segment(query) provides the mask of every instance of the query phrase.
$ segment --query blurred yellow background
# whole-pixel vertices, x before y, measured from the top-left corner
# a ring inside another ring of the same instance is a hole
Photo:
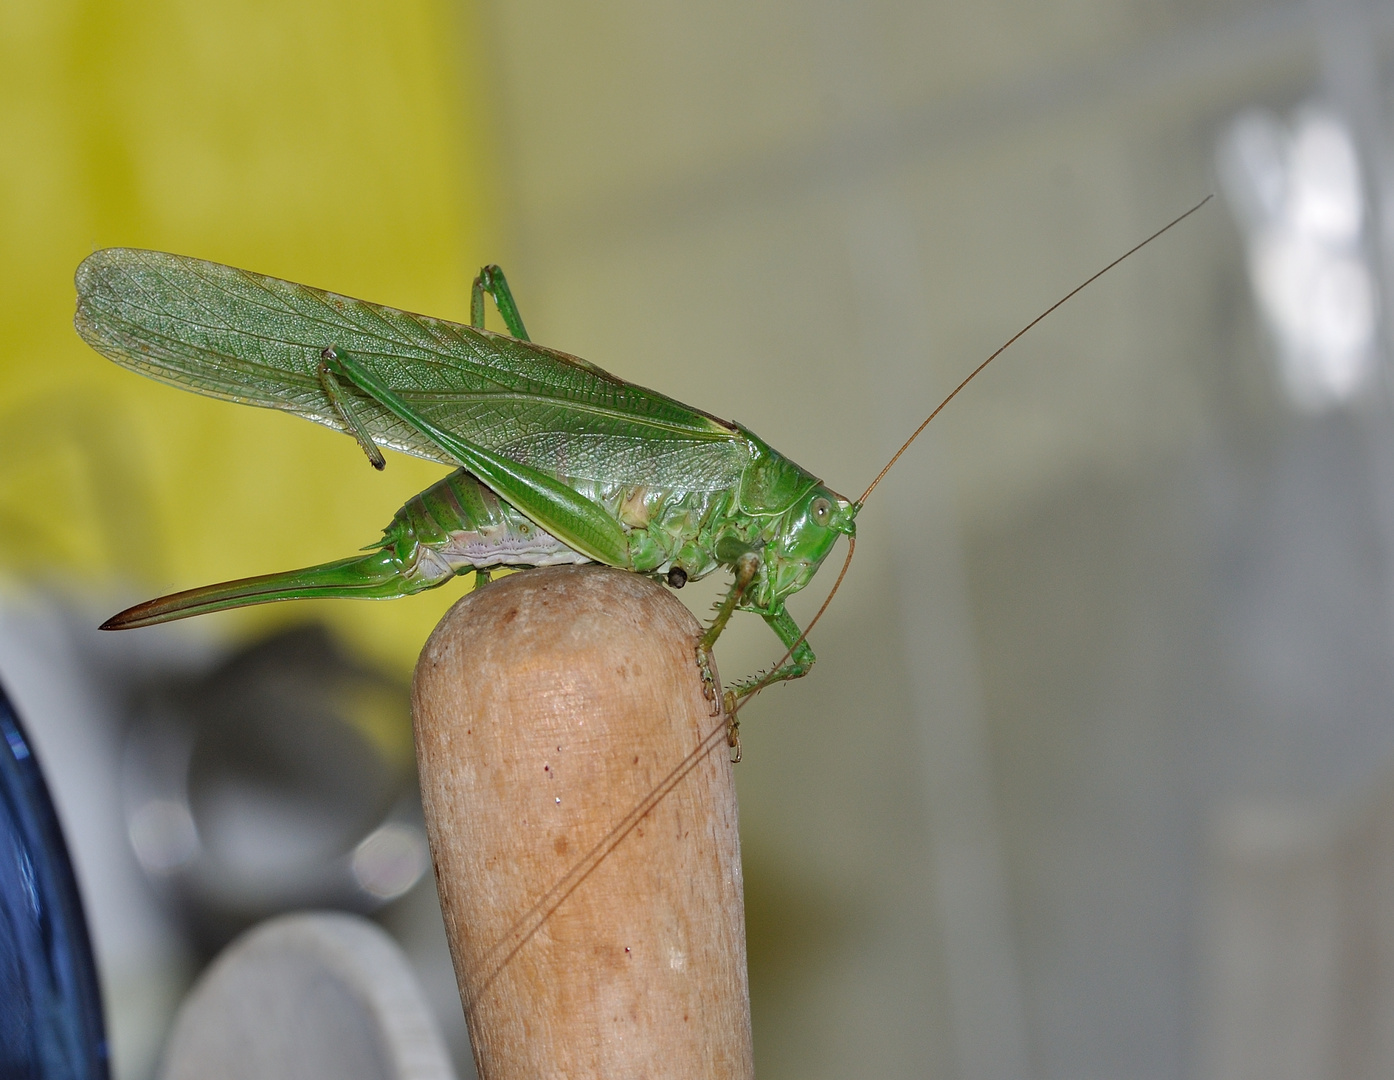
[[[87,349],[72,332],[73,270],[85,254],[104,246],[139,246],[189,254],[445,317],[468,318],[468,283],[495,243],[486,103],[467,8],[437,0],[386,5],[299,0],[255,3],[13,0],[0,6],[0,474],[0,572],[79,591],[94,609],[220,580],[341,558],[373,540],[405,499],[444,473],[439,466],[396,455],[379,476],[349,440],[290,417],[201,399],[123,372]],[[241,634],[286,619],[324,618],[371,654],[406,672],[434,621],[462,590],[445,589],[400,603],[274,606],[231,615],[222,626]]]

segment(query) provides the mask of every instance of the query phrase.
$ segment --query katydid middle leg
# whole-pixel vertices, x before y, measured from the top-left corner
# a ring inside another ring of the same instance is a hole
[[[383,471],[386,463],[380,449],[376,446],[348,396],[339,383],[335,369],[341,353],[332,346],[322,351],[317,368],[317,377],[330,403],[376,470]],[[525,341],[530,340],[502,269],[492,264],[482,268],[471,287],[471,325],[482,329],[485,324],[484,294],[492,295],[511,336]]]
[[[714,645],[758,571],[760,564],[759,556],[755,552],[748,551],[739,556],[734,565],[735,577],[726,597],[717,607],[717,614],[701,638],[700,647],[709,651]]]
[[[482,268],[472,285],[471,296],[471,325],[480,328],[485,328],[485,312],[484,297],[486,293],[493,297],[497,308],[506,325],[511,336],[524,341],[530,340],[503,272],[499,266],[491,264]]]
[[[385,470],[386,460],[372,439],[365,425],[354,408],[350,399],[341,386],[331,366],[336,354],[332,347],[323,350],[317,368],[317,374],[321,387],[332,406],[367,457],[372,466],[379,471]]]
[[[718,605],[715,618],[699,640],[697,648],[697,655],[705,692],[714,703],[721,691],[712,672],[710,651],[760,569],[760,558],[755,552],[747,551],[738,557],[734,565],[735,577],[725,599]],[[720,702],[728,714],[727,738],[733,764],[740,761],[739,723],[735,711],[735,696],[726,691]]]

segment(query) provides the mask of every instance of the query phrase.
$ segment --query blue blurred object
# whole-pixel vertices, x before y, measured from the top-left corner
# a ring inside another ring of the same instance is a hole
[[[106,1042],[95,966],[77,885],[52,801],[27,737],[7,697],[0,688],[0,1080],[107,1080],[109,1074]]]

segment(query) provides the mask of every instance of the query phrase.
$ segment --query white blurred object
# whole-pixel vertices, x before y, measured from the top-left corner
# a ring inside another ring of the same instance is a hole
[[[162,1074],[165,1080],[454,1080],[455,1075],[432,1013],[401,949],[376,925],[359,916],[335,913],[306,913],[276,918],[261,924],[232,943],[208,969],[183,1004],[166,1051]]]
[[[1307,800],[1244,800],[1223,808],[1215,817],[1210,843],[1203,957],[1206,999],[1202,1009],[1202,1075],[1210,1080],[1290,1080],[1386,1077],[1394,1075],[1394,774],[1387,770],[1356,797],[1326,802]]]
[[[1276,340],[1281,380],[1290,400],[1301,409],[1317,412],[1354,401],[1370,384],[1374,375],[1378,314],[1376,287],[1363,242],[1366,208],[1359,163],[1350,131],[1338,117],[1314,107],[1305,107],[1286,125],[1268,112],[1252,111],[1237,117],[1222,140],[1218,153],[1220,174],[1230,201],[1246,235],[1251,282],[1261,311]]]
[[[351,859],[351,870],[356,882],[369,895],[385,901],[401,897],[415,885],[430,867],[430,856],[426,841],[419,829],[388,821],[357,844]]]

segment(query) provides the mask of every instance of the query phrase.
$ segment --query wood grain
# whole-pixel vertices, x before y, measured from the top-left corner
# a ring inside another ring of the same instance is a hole
[[[413,704],[423,801],[447,930],[480,1075],[487,1080],[546,1077],[749,1077],[753,1074],[736,801],[722,714],[705,692],[695,650],[700,628],[687,609],[660,584],[634,574],[592,566],[565,566],[514,574],[472,593],[450,609],[424,648],[414,679]]]

